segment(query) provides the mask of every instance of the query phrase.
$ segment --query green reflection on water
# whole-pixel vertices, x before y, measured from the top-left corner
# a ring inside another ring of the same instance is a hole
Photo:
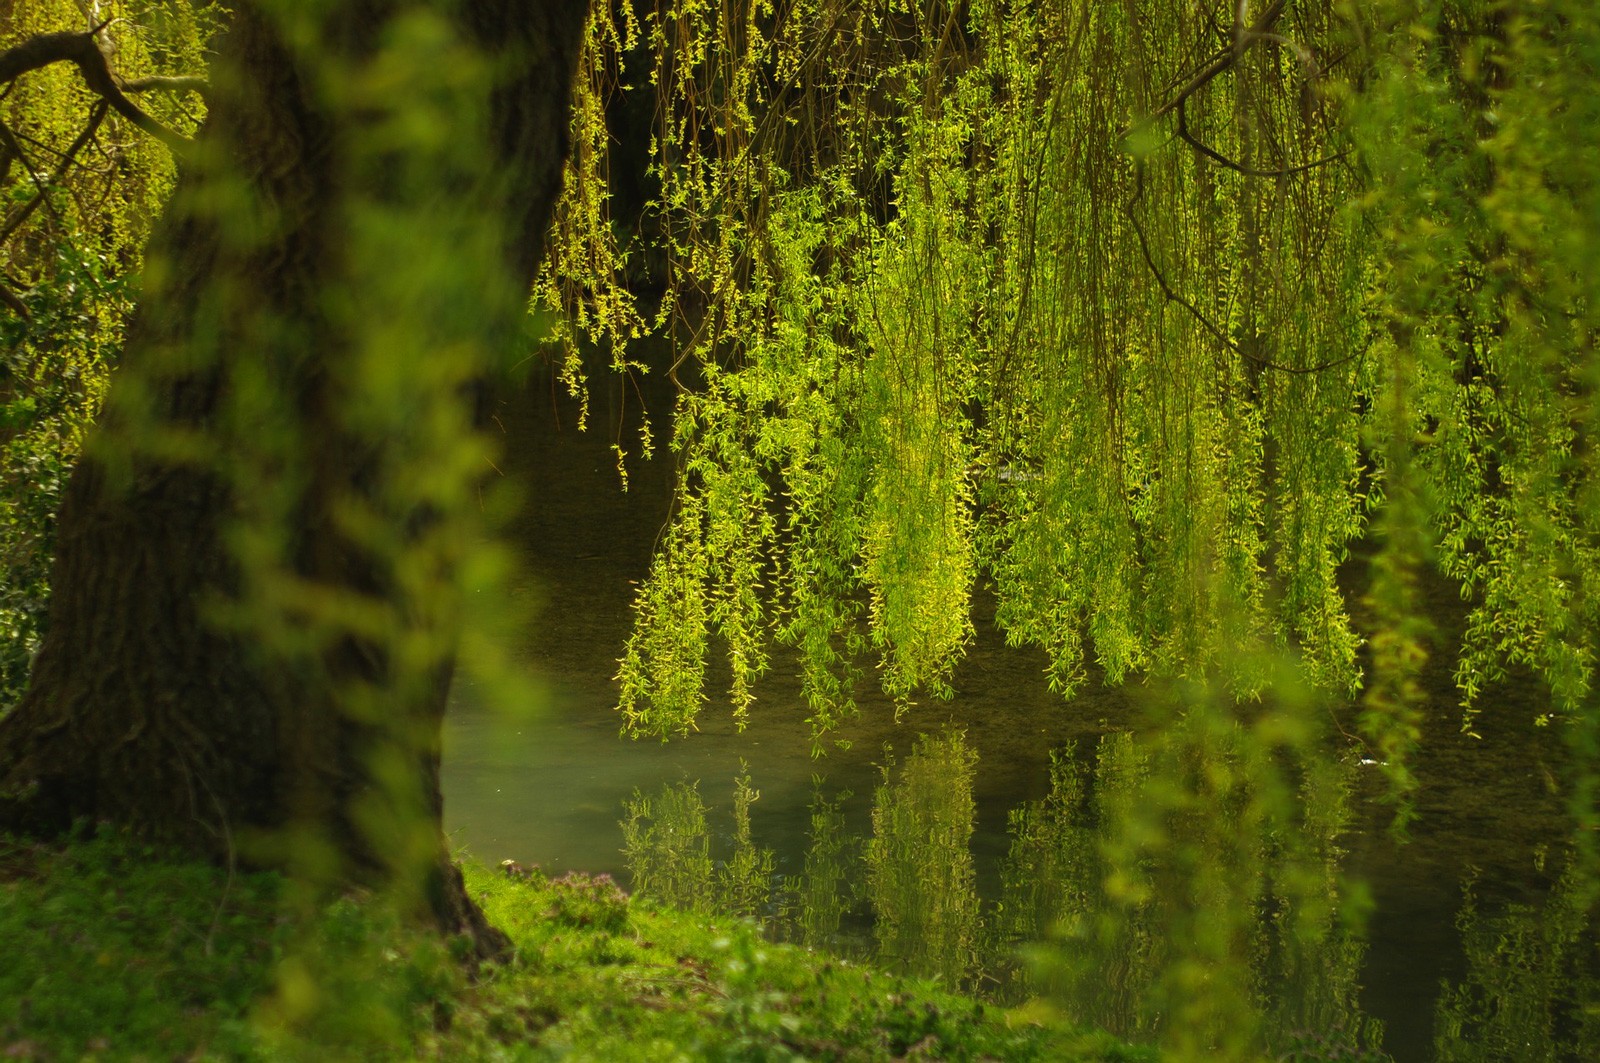
[[[686,910],[711,911],[766,923],[773,905],[772,887],[775,858],[772,850],[754,845],[749,808],[760,796],[743,770],[734,780],[731,810],[731,840],[723,857],[714,861],[707,806],[700,795],[698,781],[664,784],[653,797],[637,792],[624,803],[625,818],[620,822],[633,889],[640,895]]]
[[[741,773],[735,780],[732,809],[733,827],[732,852],[719,870],[718,881],[721,912],[764,922],[772,899],[772,882],[775,857],[771,850],[757,847],[753,842],[750,819],[750,806],[760,795],[752,786],[747,770],[741,762]]]
[[[1001,868],[1002,894],[994,915],[993,929],[1000,960],[1038,940],[1064,919],[1087,912],[1092,898],[1100,892],[1096,839],[1087,823],[1086,772],[1077,760],[1078,745],[1074,742],[1051,753],[1048,794],[1043,799],[1028,803],[1008,813],[1009,852]],[[1033,984],[1041,988],[1055,988],[1041,973]]]
[[[1468,883],[1457,922],[1467,956],[1467,975],[1457,983],[1445,982],[1435,1013],[1435,1057],[1442,1063],[1474,1063],[1493,1060],[1592,1060],[1600,1056],[1600,937],[1595,934],[1590,898],[1577,873],[1569,868],[1544,904],[1513,904],[1494,916],[1481,912],[1473,883]]]
[[[842,918],[855,899],[849,885],[852,865],[859,856],[859,845],[847,832],[841,806],[853,796],[848,790],[831,799],[823,790],[823,778],[814,775],[804,865],[801,877],[787,882],[786,888],[794,900],[788,911],[800,942],[809,947],[831,948],[841,945],[840,929]]]
[[[701,910],[714,899],[707,887],[713,880],[713,866],[709,849],[710,838],[706,815],[707,808],[698,791],[698,782],[665,783],[652,798],[635,791],[634,797],[624,803],[625,817],[621,823],[625,853],[634,892],[688,910]]]
[[[750,818],[757,795],[747,770],[737,775],[723,805],[708,809],[695,782],[672,783],[626,802],[623,832],[636,891],[684,907],[733,911],[767,923],[775,936],[862,954],[910,972],[941,977],[1007,1003],[1046,999],[1064,1018],[1161,1045],[1172,1059],[1383,1060],[1384,1028],[1360,1009],[1361,973],[1367,954],[1359,905],[1341,873],[1361,766],[1302,723],[1316,714],[1294,705],[1238,707],[1191,691],[1158,727],[1067,744],[1050,755],[1048,790],[1007,815],[1009,846],[981,892],[974,856],[976,755],[959,729],[917,738],[909,757],[887,761],[868,808],[851,815],[852,799],[813,777],[806,848],[797,874],[779,875]],[[1434,1043],[1397,1050],[1400,1060],[1585,1060],[1600,1058],[1600,947],[1578,878],[1569,873],[1543,904],[1490,905],[1468,889],[1458,922],[1465,950],[1465,973],[1445,985],[1435,1014]]]
[[[1361,1015],[1357,1000],[1364,944],[1341,917],[1340,838],[1348,828],[1353,763],[1319,754],[1298,707],[1266,707],[1243,719],[1227,703],[1191,690],[1169,720],[1146,737],[1120,733],[1101,739],[1091,768],[1067,750],[1053,761],[1050,795],[1012,815],[1013,842],[1004,877],[1013,939],[1042,938],[1025,984],[1058,1000],[1069,1017],[1137,1039],[1159,1041],[1175,1059],[1244,1059],[1305,1053],[1354,1059],[1381,1042],[1381,1027]]]
[[[971,846],[976,811],[971,789],[977,757],[958,730],[917,738],[912,753],[897,772],[885,765],[883,784],[877,789],[872,817],[873,836],[866,846],[867,893],[875,916],[874,931],[880,963],[941,977],[951,984],[966,982],[978,967],[981,922]]]

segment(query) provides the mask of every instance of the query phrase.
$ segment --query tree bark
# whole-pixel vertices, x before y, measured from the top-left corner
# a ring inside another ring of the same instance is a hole
[[[363,217],[420,218],[444,205],[477,218],[484,239],[464,240],[449,268],[494,280],[460,316],[492,338],[513,336],[562,178],[572,77],[586,5],[549,0],[332,3],[316,25],[293,4],[241,3],[217,50],[207,123],[183,162],[178,191],[154,241],[146,287],[101,424],[71,480],[60,515],[49,625],[25,698],[0,723],[0,825],[38,832],[83,820],[111,822],[221,858],[307,870],[334,883],[388,884],[421,868],[417,899],[447,931],[471,934],[483,954],[500,946],[450,867],[439,822],[438,739],[449,673],[448,653],[408,671],[395,648],[415,629],[447,639],[454,610],[447,584],[419,593],[381,545],[350,532],[343,514],[353,498],[389,516],[393,542],[426,536],[440,515],[382,499],[391,442],[352,427],[351,405],[376,400],[350,391],[363,342],[340,305],[403,315],[390,297],[369,291],[372,265],[351,262]],[[348,94],[343,82],[371,75],[395,37],[420,13],[442,14],[484,67],[435,156],[449,161],[445,187],[414,177],[446,172],[413,165],[428,150],[385,139],[383,120],[406,106],[407,80],[372,81],[399,100]],[[386,608],[402,627],[389,641],[352,629],[294,651],[292,629],[264,639],[255,616],[263,579],[238,552],[242,525],[272,511],[284,515],[289,584]],[[420,823],[422,842],[373,827],[410,817]],[[272,476],[257,485],[246,472],[271,466]]]

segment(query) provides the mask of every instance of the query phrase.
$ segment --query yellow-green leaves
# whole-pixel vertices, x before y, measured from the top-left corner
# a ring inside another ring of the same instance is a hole
[[[58,62],[23,74],[0,89],[0,328],[0,579],[0,710],[18,697],[43,624],[57,507],[90,425],[99,412],[130,314],[147,238],[171,191],[176,171],[167,148],[111,110],[72,63]],[[91,21],[103,23],[96,39],[114,73],[135,87],[151,78],[203,77],[206,47],[219,15],[213,4],[183,0],[114,0],[96,5],[91,19],[83,5],[60,0],[31,0],[7,6],[0,30],[0,50],[10,49],[38,34],[87,31]],[[138,105],[168,128],[191,134],[206,110],[199,94],[190,88],[154,87],[129,92]]]
[[[1318,690],[1350,699],[1372,667],[1367,732],[1402,793],[1417,725],[1410,703],[1425,630],[1412,586],[1431,556],[1473,603],[1457,675],[1468,700],[1512,663],[1538,669],[1556,695],[1549,718],[1589,719],[1600,612],[1600,488],[1595,487],[1597,248],[1593,83],[1600,77],[1598,17],[1577,0],[1512,10],[1479,3],[1393,4],[1355,24],[1338,5],[1262,5],[1222,44],[1234,8],[996,2],[950,11],[932,5],[675,7],[645,18],[640,34],[655,45],[654,218],[667,285],[663,306],[686,321],[678,378],[691,392],[676,437],[686,471],[678,510],[701,554],[695,591],[728,634],[741,713],[763,631],[795,643],[818,732],[852,711],[855,671],[875,654],[882,682],[901,702],[943,689],[969,635],[968,600],[988,580],[1009,640],[1045,648],[1053,684],[1068,694],[1088,672],[1218,678],[1236,698],[1265,695],[1264,650],[1288,647]],[[1382,538],[1370,588],[1353,584],[1350,554],[1376,518]],[[661,604],[643,618],[695,613]]]

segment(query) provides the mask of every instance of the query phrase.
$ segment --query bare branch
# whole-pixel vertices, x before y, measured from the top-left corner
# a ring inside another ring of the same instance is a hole
[[[10,82],[25,73],[61,61],[76,61],[75,57],[86,42],[93,47],[93,41],[88,35],[68,32],[57,32],[33,36],[0,54],[0,82]]]
[[[1151,124],[1176,110],[1189,98],[1220,74],[1232,67],[1249,47],[1257,41],[1266,38],[1282,13],[1287,0],[1273,0],[1252,25],[1236,35],[1234,46],[1219,52],[1167,102],[1144,119],[1124,129],[1121,134],[1125,138],[1136,126]]]
[[[19,227],[46,198],[48,185],[60,184],[79,152],[87,145],[99,128],[108,110],[109,102],[101,100],[91,112],[90,120],[64,154],[54,174],[46,181],[42,181],[37,173],[32,174],[39,190],[37,194],[6,221],[0,232],[0,245],[4,244]],[[8,139],[12,136],[9,128],[5,128],[4,137]],[[17,152],[20,158],[20,147],[13,147]]]
[[[29,213],[42,203],[54,215],[55,209],[44,194],[44,189],[48,183],[35,167],[24,151],[14,132],[4,122],[0,122],[0,142],[20,161],[39,192],[26,208]],[[61,220],[57,214],[57,222]]]
[[[19,317],[25,320],[31,319],[31,315],[27,307],[17,295],[13,293],[4,280],[0,278],[0,303],[4,303],[6,307]]]
[[[141,78],[120,81],[120,86],[125,93],[140,93],[153,90],[189,91],[203,93],[209,86],[208,80],[197,76],[149,76]]]
[[[1193,136],[1187,128],[1184,106],[1180,104],[1177,110],[1178,121],[1177,132],[1178,137],[1208,158],[1225,167],[1246,176],[1266,178],[1277,178],[1302,173],[1341,159],[1351,154],[1350,148],[1325,157],[1298,165],[1268,170],[1247,167],[1219,153]]]

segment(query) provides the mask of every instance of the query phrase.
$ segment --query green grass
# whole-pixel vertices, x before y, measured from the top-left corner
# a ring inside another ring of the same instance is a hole
[[[936,987],[798,948],[768,943],[746,922],[685,914],[629,900],[608,879],[466,868],[468,886],[517,947],[515,959],[468,980],[446,941],[408,929],[373,900],[351,896],[320,907],[308,921],[287,918],[286,887],[275,875],[241,875],[171,859],[123,838],[107,837],[58,847],[0,839],[0,1059],[557,1059],[621,1061],[838,1059],[1067,1060],[1152,1058],[1105,1036],[1042,1026]]]

